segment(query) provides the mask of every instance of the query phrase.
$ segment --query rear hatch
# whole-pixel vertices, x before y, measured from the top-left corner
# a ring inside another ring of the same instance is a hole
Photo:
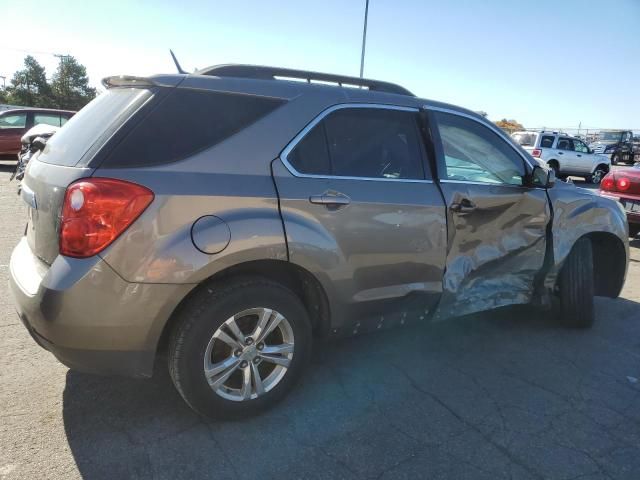
[[[43,151],[30,161],[22,184],[22,197],[28,205],[27,241],[34,254],[48,264],[52,264],[59,252],[59,228],[61,211],[66,189],[69,184],[81,178],[91,176],[95,168],[92,161],[110,139],[114,137],[118,130],[129,118],[152,98],[154,93],[154,88],[138,88],[120,87],[107,90],[86,106],[66,123],[47,143]]]

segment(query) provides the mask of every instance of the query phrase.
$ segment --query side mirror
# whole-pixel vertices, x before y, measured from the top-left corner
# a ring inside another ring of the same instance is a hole
[[[555,173],[553,169],[543,167],[539,165],[535,165],[531,177],[531,182],[533,186],[540,186],[546,188],[550,188],[554,186],[556,181]]]

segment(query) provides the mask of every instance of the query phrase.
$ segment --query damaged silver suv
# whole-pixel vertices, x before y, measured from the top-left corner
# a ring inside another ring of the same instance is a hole
[[[557,310],[559,320],[570,327],[588,327],[594,320],[593,295],[618,297],[624,282],[629,257],[626,214],[616,202],[558,181],[491,122],[466,109],[418,98],[399,85],[370,80],[266,67],[228,65],[208,68],[194,74],[105,78],[106,91],[72,118],[30,162],[20,192],[29,209],[26,233],[11,255],[10,280],[20,318],[35,340],[71,368],[92,372],[150,377],[156,358],[168,358],[168,367],[176,388],[193,409],[206,416],[242,416],[261,411],[281,398],[301,375],[317,337],[351,335],[407,323],[466,314],[512,304],[531,304]]]

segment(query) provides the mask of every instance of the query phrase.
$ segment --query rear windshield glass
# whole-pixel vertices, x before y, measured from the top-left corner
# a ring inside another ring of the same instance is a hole
[[[163,164],[180,160],[212,146],[231,136],[250,125],[282,104],[285,100],[259,96],[177,88],[155,106],[148,116],[144,117],[110,153],[101,167],[131,167]]]
[[[537,133],[528,133],[514,133],[512,136],[513,139],[522,146],[534,146],[535,144]]]
[[[48,141],[38,160],[47,163],[65,166],[85,166],[91,158],[91,153],[95,152],[124,121],[153,94],[150,90],[135,88],[116,88],[108,90],[97,97],[66,122],[63,127]]]

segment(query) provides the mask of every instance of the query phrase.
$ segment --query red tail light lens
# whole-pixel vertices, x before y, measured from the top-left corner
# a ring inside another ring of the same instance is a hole
[[[615,189],[615,177],[611,174],[607,174],[602,180],[600,185],[600,189],[606,191],[614,191]]]
[[[541,149],[533,149],[531,154],[533,157],[540,158],[542,153]]]
[[[154,199],[154,193],[147,188],[136,184],[116,179],[102,178],[89,178],[71,184],[66,191],[62,212],[60,235],[60,253],[67,256],[82,258],[93,256],[107,247],[136,220]]]
[[[625,177],[622,177],[617,179],[616,184],[618,190],[621,191],[627,191],[630,187],[631,183],[629,179]]]

